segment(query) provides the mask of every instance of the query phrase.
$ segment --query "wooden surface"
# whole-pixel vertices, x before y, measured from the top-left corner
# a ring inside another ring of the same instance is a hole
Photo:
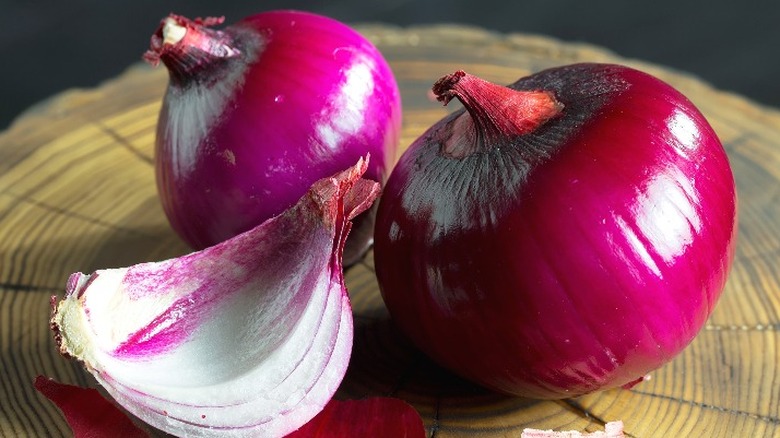
[[[730,156],[738,184],[740,225],[737,256],[726,290],[708,324],[688,349],[671,363],[652,373],[652,379],[630,390],[613,390],[563,401],[534,401],[495,395],[461,381],[432,364],[397,335],[384,310],[373,273],[371,257],[346,273],[357,321],[353,361],[337,397],[354,398],[369,395],[400,396],[418,408],[432,437],[485,436],[518,436],[523,427],[598,430],[608,421],[622,420],[629,437],[780,437],[780,268],[780,113],[732,95],[718,92],[688,76],[638,62],[622,59],[600,49],[525,35],[500,35],[477,29],[444,26],[402,29],[366,25],[358,27],[384,52],[399,79],[405,108],[402,148],[448,111],[428,98],[428,90],[437,77],[461,68],[502,84],[546,67],[580,61],[622,62],[643,69],[673,84],[697,104],[718,132]],[[67,436],[69,432],[58,410],[35,393],[31,382],[38,373],[83,386],[93,383],[77,364],[57,355],[48,326],[50,295],[62,293],[67,274],[172,257],[188,251],[168,226],[156,197],[152,157],[155,123],[167,77],[166,72],[139,65],[95,90],[65,92],[33,108],[0,136],[0,436]]]

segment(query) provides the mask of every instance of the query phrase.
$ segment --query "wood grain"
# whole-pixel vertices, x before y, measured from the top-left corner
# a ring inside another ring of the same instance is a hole
[[[389,60],[401,86],[405,112],[401,145],[407,145],[448,110],[428,99],[428,89],[435,79],[460,67],[498,83],[509,83],[528,73],[556,65],[582,61],[619,62],[645,70],[673,84],[699,106],[723,140],[736,176],[739,195],[739,239],[734,267],[725,292],[709,322],[690,347],[669,364],[652,373],[652,379],[630,390],[613,390],[562,401],[537,401],[496,395],[464,382],[434,365],[399,336],[390,321],[379,296],[370,256],[346,273],[357,321],[354,356],[338,397],[353,398],[369,395],[389,395],[403,398],[419,409],[431,437],[516,436],[525,427],[598,431],[606,421],[623,420],[629,437],[780,437],[780,268],[780,113],[731,94],[720,92],[685,74],[618,56],[593,46],[566,43],[532,35],[504,35],[473,28],[440,26],[401,29],[378,25],[360,25],[358,29],[375,42]],[[0,436],[69,436],[69,431],[58,410],[33,391],[32,381],[39,373],[82,386],[94,383],[76,364],[57,355],[48,326],[50,295],[62,293],[67,274],[172,257],[188,251],[168,227],[155,193],[152,152],[156,118],[167,77],[165,72],[140,65],[95,89],[67,91],[31,109],[0,135]]]

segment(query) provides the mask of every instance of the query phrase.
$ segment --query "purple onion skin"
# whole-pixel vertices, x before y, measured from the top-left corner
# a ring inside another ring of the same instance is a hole
[[[395,323],[423,350],[442,365],[478,383],[504,393],[542,399],[560,399],[633,383],[672,359],[692,341],[712,311],[724,287],[734,254],[737,224],[735,183],[724,148],[703,115],[678,91],[650,75],[620,65],[578,64],[550,69],[519,80],[510,88],[551,91],[564,108],[560,114],[526,135],[483,144],[479,150],[461,157],[446,153],[458,141],[459,123],[473,124],[461,109],[437,123],[408,148],[388,179],[378,210],[375,234],[375,267],[382,295]]]
[[[207,247],[247,230],[294,205],[314,181],[350,167],[361,157],[371,155],[365,178],[383,183],[394,161],[401,120],[400,94],[390,67],[376,48],[358,32],[335,20],[306,12],[284,10],[260,13],[246,18],[222,30],[229,38],[229,45],[242,51],[238,57],[226,59],[208,56],[183,66],[167,61],[164,54],[159,56],[172,74],[160,116],[156,150],[156,169],[159,194],[171,225],[184,240],[195,249]],[[229,98],[216,110],[220,113],[194,144],[176,140],[172,134],[182,125],[199,122],[175,120],[182,107],[192,104],[192,98],[186,97],[194,85],[211,92],[218,86],[224,86],[229,72],[245,69],[232,85],[227,85]],[[364,217],[357,220],[355,234],[360,235],[360,220],[373,227],[373,220]],[[195,156],[194,166],[182,166],[189,156]],[[363,234],[363,241],[371,238],[371,228]],[[365,241],[356,246],[366,247]]]

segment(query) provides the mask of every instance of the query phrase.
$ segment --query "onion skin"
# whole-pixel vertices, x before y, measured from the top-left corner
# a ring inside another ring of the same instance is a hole
[[[645,73],[618,65],[578,64],[546,70],[518,81],[509,88],[551,92],[564,109],[525,135],[482,136],[469,114],[462,109],[444,118],[417,139],[401,157],[387,183],[379,205],[375,233],[375,267],[382,295],[394,321],[417,345],[439,363],[472,380],[500,392],[542,399],[560,399],[633,383],[672,359],[690,343],[711,313],[725,285],[736,242],[736,190],[727,156],[713,129],[694,105],[672,87]],[[462,153],[469,140],[473,146],[469,153]]]
[[[624,438],[625,435],[623,430],[624,426],[622,421],[607,422],[604,426],[604,431],[599,431],[588,433],[575,430],[557,431],[548,429],[544,430],[528,428],[524,429],[519,438]]]
[[[134,424],[128,416],[115,405],[106,399],[95,388],[85,388],[61,383],[49,378],[39,375],[33,382],[35,389],[51,401],[60,409],[75,437],[88,437],[117,436],[125,438],[149,438],[149,434]]]
[[[423,438],[427,437],[426,431],[422,419],[413,406],[400,399],[388,397],[370,397],[356,400],[340,400],[332,399],[321,412],[305,425],[296,431],[288,435],[287,438],[331,438],[354,437]]]
[[[205,248],[247,230],[291,207],[315,181],[353,165],[361,156],[372,155],[365,178],[383,183],[394,161],[401,121],[400,94],[392,72],[379,51],[359,33],[334,19],[300,11],[280,10],[252,15],[219,31],[209,28],[221,19],[191,20],[173,14],[163,21],[152,39],[151,49],[144,57],[153,64],[162,60],[170,72],[170,80],[160,113],[156,144],[156,170],[159,195],[173,229],[194,249]],[[345,256],[345,264],[362,254],[370,243],[373,220],[368,214],[358,219]],[[174,44],[163,44],[166,20],[171,20],[188,30],[183,40]]]

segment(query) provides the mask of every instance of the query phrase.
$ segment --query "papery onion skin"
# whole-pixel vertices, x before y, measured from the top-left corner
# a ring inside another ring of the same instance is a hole
[[[303,427],[289,435],[288,438],[341,438],[345,437],[398,438],[423,438],[427,436],[422,419],[413,406],[398,398],[384,397],[371,397],[355,400],[331,400],[327,406],[315,417]]]
[[[148,434],[133,423],[128,416],[115,405],[106,399],[94,388],[85,388],[61,383],[49,378],[39,375],[34,381],[35,389],[50,400],[60,409],[75,437],[91,437],[114,436],[125,438],[149,438]]]
[[[372,159],[365,177],[383,184],[395,159],[401,120],[400,94],[392,71],[380,52],[361,33],[333,19],[303,11],[279,10],[252,15],[219,31],[208,28],[221,20],[213,19],[191,21],[173,14],[165,20],[152,38],[151,50],[144,57],[153,63],[163,61],[170,72],[170,80],[159,117],[155,156],[158,191],[169,222],[184,241],[199,250],[247,230],[293,205],[313,182],[350,166],[360,157],[370,154]],[[368,214],[358,219],[345,256],[346,264],[363,254],[370,243],[374,217]],[[167,45],[162,42],[167,19],[188,30],[182,41]]]
[[[528,134],[478,142],[464,155],[464,141],[480,137],[464,109],[449,115],[418,138],[401,157],[387,183],[378,210],[375,237],[375,266],[381,292],[393,319],[420,348],[444,366],[497,391],[542,399],[565,398],[632,383],[675,357],[691,342],[711,313],[723,289],[733,259],[736,239],[736,190],[728,158],[715,132],[695,106],[675,89],[648,74],[619,65],[577,64],[550,69],[519,80],[509,88],[551,92],[564,109]]]

